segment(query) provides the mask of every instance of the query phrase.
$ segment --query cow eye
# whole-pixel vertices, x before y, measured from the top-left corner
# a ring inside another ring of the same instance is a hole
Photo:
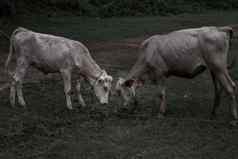
[[[98,82],[101,83],[104,81],[101,79],[99,79]]]

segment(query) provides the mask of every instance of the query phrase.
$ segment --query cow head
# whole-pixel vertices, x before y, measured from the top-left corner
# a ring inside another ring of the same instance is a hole
[[[144,82],[141,80],[129,79],[131,80],[126,80],[122,78],[119,78],[116,84],[115,89],[116,93],[123,98],[124,102],[124,106],[127,106],[131,100],[131,99],[135,98],[136,94],[136,89],[141,86],[142,86]]]
[[[108,104],[110,91],[111,91],[112,81],[113,80],[112,76],[111,76],[106,73],[107,72],[103,70],[103,71],[96,81],[95,82],[94,87],[93,85],[95,93],[95,94],[98,99],[99,100],[101,104]]]

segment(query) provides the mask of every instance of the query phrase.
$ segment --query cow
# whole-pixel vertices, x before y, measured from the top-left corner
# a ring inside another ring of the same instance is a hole
[[[237,109],[237,105],[235,93],[236,85],[228,73],[227,59],[230,41],[234,32],[231,27],[222,27],[206,26],[206,27],[186,29],[171,32],[167,34],[157,35],[152,36],[144,41],[139,48],[140,54],[137,61],[133,66],[128,75],[124,78],[120,77],[116,84],[115,89],[124,99],[124,105],[128,105],[136,96],[136,89],[143,85],[146,78],[145,77],[152,81],[160,83],[160,114],[164,115],[166,112],[166,90],[165,81],[167,77],[174,76],[181,77],[190,79],[193,78],[207,69],[210,71],[214,86],[215,96],[212,111],[212,116],[216,116],[216,110],[220,103],[220,92],[221,88],[224,88],[231,98],[231,110],[234,120],[232,121],[238,121]]]
[[[10,86],[10,102],[13,107],[15,106],[15,99],[17,94],[18,102],[21,106],[26,107],[26,103],[23,97],[22,86],[23,80],[28,68],[31,67],[37,68],[37,69],[46,74],[51,73],[60,73],[63,79],[64,85],[64,91],[66,98],[66,104],[68,109],[73,109],[70,95],[71,93],[71,74],[73,70],[77,71],[79,77],[77,80],[76,88],[79,102],[82,106],[86,106],[81,94],[80,90],[81,86],[80,84],[82,80],[80,79],[86,79],[90,84],[93,88],[97,98],[101,104],[107,104],[108,102],[113,78],[104,70],[100,68],[90,55],[89,51],[82,43],[62,37],[46,34],[34,32],[25,28],[19,27],[11,34],[10,40],[10,45],[9,54],[5,64],[6,70],[11,77]],[[9,64],[14,53],[15,53],[16,57],[16,67],[13,72],[9,71]]]

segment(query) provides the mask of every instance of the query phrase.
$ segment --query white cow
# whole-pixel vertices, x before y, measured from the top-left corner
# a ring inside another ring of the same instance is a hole
[[[161,101],[160,106],[160,113],[164,114],[166,111],[166,88],[164,82],[167,77],[172,76],[176,76],[188,78],[192,78],[201,73],[207,68],[211,73],[215,90],[215,96],[212,114],[216,115],[216,109],[220,102],[220,92],[221,86],[227,91],[231,98],[232,103],[231,108],[232,113],[235,120],[238,120],[237,109],[237,105],[235,93],[235,88],[236,86],[229,74],[227,68],[227,58],[229,46],[229,43],[233,33],[231,27],[200,27],[202,28],[188,29],[176,31],[163,35],[156,35],[151,37],[143,42],[140,48],[141,54],[135,64],[130,71],[126,78],[119,78],[115,88],[119,94],[123,97],[126,106],[132,98],[135,98],[136,94],[135,90],[143,84],[144,75],[153,81],[160,81],[161,87],[161,93],[160,97]]]
[[[80,76],[86,78],[93,87],[96,95],[99,100],[101,104],[107,104],[109,99],[109,93],[111,89],[112,77],[108,75],[105,71],[100,68],[92,58],[87,48],[81,43],[76,41],[61,37],[46,34],[38,33],[29,30],[24,28],[18,27],[12,34],[10,40],[10,50],[5,66],[12,78],[10,86],[10,102],[12,106],[15,106],[15,98],[17,93],[19,105],[26,106],[22,91],[22,85],[23,79],[30,65],[47,74],[48,73],[61,73],[64,83],[64,90],[66,98],[67,106],[70,109],[72,109],[72,105],[70,96],[71,88],[71,72],[76,68]],[[11,59],[13,53],[17,54],[16,55],[16,70],[11,74],[8,70],[8,66]],[[80,90],[80,80],[77,80],[77,85],[76,87],[79,101],[82,106],[85,106],[85,103],[81,95]]]

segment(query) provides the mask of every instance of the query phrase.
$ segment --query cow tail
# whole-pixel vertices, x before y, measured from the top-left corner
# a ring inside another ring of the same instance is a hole
[[[14,49],[13,46],[14,48],[13,43],[13,41],[12,36],[10,40],[9,53],[7,59],[5,63],[5,67],[6,73],[10,73],[8,69],[8,66],[11,60]]]
[[[10,41],[9,52],[7,59],[5,63],[5,67],[7,71],[8,67],[10,60],[11,60],[14,48],[12,47],[14,47],[13,44],[13,40],[11,37]]]
[[[8,69],[8,66],[12,56],[14,50],[14,46],[13,42],[14,42],[13,38],[14,38],[15,31],[14,31],[11,36],[12,37],[4,36],[10,41],[9,52],[7,59],[5,63],[5,70],[7,74],[11,76],[11,74]],[[2,91],[10,87],[10,83],[8,82],[4,83],[6,84],[1,85],[0,90],[1,91]]]
[[[12,58],[12,56],[15,50],[14,45],[15,41],[14,43],[14,38],[16,34],[20,31],[21,28],[17,28],[12,34],[10,38],[10,40],[9,53],[7,59],[5,63],[5,68],[8,73],[8,67],[10,62]]]
[[[234,29],[231,27],[229,27],[225,30],[229,36],[229,49],[230,49],[232,44],[232,40],[234,37]],[[227,68],[230,69],[231,69],[236,65],[237,61],[237,54],[234,55],[234,52],[233,55],[231,53],[232,60],[230,64],[228,64]]]
[[[226,32],[227,36],[228,34],[229,40],[229,49],[230,49],[232,44],[231,41],[234,36],[234,31],[232,27],[230,26],[223,26],[225,27],[220,27],[219,29],[224,32]],[[228,64],[227,68],[229,69],[232,69],[237,62],[236,59],[236,55],[232,55],[231,53],[230,57],[231,55],[232,61]]]

